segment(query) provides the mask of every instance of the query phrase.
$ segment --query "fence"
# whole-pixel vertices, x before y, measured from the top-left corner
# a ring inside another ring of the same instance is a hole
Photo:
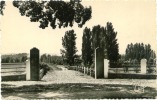
[[[1,77],[2,79],[0,80],[5,81],[15,81],[22,80],[26,80],[26,64],[24,63],[1,63]]]
[[[156,73],[157,68],[156,63],[152,63],[148,62],[147,64],[147,61],[142,59],[140,63],[125,63],[119,68],[111,68],[109,64],[109,61],[108,60],[104,60],[104,78],[129,78],[144,79],[156,79],[157,75],[157,71]],[[84,65],[81,65],[77,66],[71,66],[74,68],[70,68],[75,70],[78,71],[79,71],[85,74],[89,75],[93,77],[95,77],[95,69],[94,67],[96,66],[90,67],[85,67]],[[98,65],[97,67],[99,67]]]
[[[30,58],[28,57],[27,61],[24,63],[2,63],[1,66],[2,64],[1,71],[1,75],[2,81],[15,81],[26,80],[37,81],[41,79],[45,74],[47,72],[48,68],[44,67],[45,65],[39,63],[39,50],[36,48],[34,48],[30,50]]]
[[[2,76],[6,75],[15,74],[24,74],[25,73],[26,65],[25,63],[1,63],[1,74]]]
[[[16,81],[27,80],[26,75],[27,74],[26,69],[27,71],[26,67],[26,63],[1,63],[1,75],[2,81]],[[41,80],[44,75],[45,75],[45,71],[46,71],[48,70],[44,68],[46,68],[44,64],[44,67],[43,64],[40,64],[41,68],[40,66],[39,77]]]
[[[141,72],[143,68],[144,67],[142,67],[140,62],[132,63],[128,62],[126,63],[127,62],[124,63],[119,66],[118,67],[119,68],[114,68],[118,66],[115,66],[118,65],[118,64],[113,63],[115,64],[110,63],[113,65],[115,65],[114,67],[110,65],[109,68],[109,72],[112,73],[133,73],[131,74],[137,73],[141,73]],[[146,66],[145,67],[147,68],[143,69],[147,71],[144,73],[149,74],[156,74],[156,63],[154,62],[150,62],[146,63]]]

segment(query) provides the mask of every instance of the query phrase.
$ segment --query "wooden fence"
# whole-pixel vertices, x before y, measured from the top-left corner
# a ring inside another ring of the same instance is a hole
[[[2,81],[17,81],[26,80],[26,63],[1,63],[1,75]],[[44,67],[40,69],[39,76],[41,80],[44,75],[45,74],[44,71],[45,70]]]
[[[1,74],[2,76],[13,75],[21,74],[25,74],[26,70],[26,64],[24,63],[1,63]]]
[[[145,79],[156,79],[157,75],[157,67],[155,63],[151,63],[149,62],[147,63],[146,64],[146,73],[142,73],[142,69],[143,65],[142,67],[141,63],[125,63],[121,65],[123,66],[118,66],[118,68],[116,68],[117,66],[113,68],[113,67],[111,68],[110,64],[108,67],[108,72],[107,70],[108,76],[108,78],[130,78]],[[93,77],[95,77],[95,70],[94,65],[91,69],[91,67],[86,67],[82,65],[77,65],[79,66],[70,66],[72,67],[68,69],[72,69],[83,73],[89,75]],[[105,74],[105,71],[104,72]]]

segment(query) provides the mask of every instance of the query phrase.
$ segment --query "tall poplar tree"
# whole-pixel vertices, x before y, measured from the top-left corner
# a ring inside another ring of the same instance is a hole
[[[103,26],[97,25],[92,28],[91,35],[91,40],[90,42],[91,46],[92,52],[91,52],[93,56],[92,56],[94,59],[94,50],[97,48],[101,48],[104,51],[102,55],[103,55],[105,59],[106,58],[110,60],[110,62],[116,62],[119,58],[119,49],[116,37],[117,36],[117,32],[114,32],[114,27],[113,29],[112,23],[110,23],[108,22],[106,27],[104,28]],[[87,40],[89,42],[89,40],[88,40],[85,38],[87,34],[85,33],[90,33],[90,29],[86,28],[85,28],[82,41],[83,41],[82,46],[82,55],[83,59],[86,59],[87,55],[85,54],[90,53],[88,49],[87,51],[87,48],[91,48],[89,47],[86,46],[90,46],[89,43],[87,44]]]
[[[115,32],[113,26],[111,22],[107,22],[106,29],[105,27],[106,33],[105,39],[106,41],[106,45],[108,60],[109,58],[110,62],[116,62],[119,58],[119,46],[117,42],[116,35],[117,37],[117,32]]]
[[[67,63],[67,64],[72,65],[74,64],[74,60],[76,57],[77,48],[76,47],[76,33],[75,35],[74,30],[68,30],[70,31],[66,31],[64,37],[62,37],[62,43],[64,50],[61,51],[64,51],[65,55],[64,53]]]
[[[89,65],[89,67],[92,63],[93,54],[92,45],[92,41],[91,43],[92,39],[90,28],[88,28],[86,27],[83,32],[82,43],[82,57],[84,65]]]
[[[92,28],[92,47],[94,51],[97,47],[100,47],[100,42],[101,38],[102,38],[100,34],[101,34],[101,26],[99,25],[95,26]]]

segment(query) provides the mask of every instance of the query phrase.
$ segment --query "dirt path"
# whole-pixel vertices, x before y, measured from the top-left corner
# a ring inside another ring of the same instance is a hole
[[[67,70],[64,66],[60,65],[55,66],[62,70],[51,70],[47,73],[48,74],[44,76],[42,80],[44,81],[58,83],[88,83],[92,84],[90,83],[96,84],[94,83],[99,84],[117,84],[132,85],[144,86],[153,87],[157,88],[157,81],[155,80],[146,80],[140,79],[142,80],[136,79],[131,80],[133,79],[95,79],[92,77],[88,75],[82,73],[78,71],[71,70]],[[52,65],[51,67],[53,67]]]
[[[47,81],[47,82],[51,81],[59,83],[65,83],[69,82],[72,83],[70,82],[74,83],[87,82],[89,80],[93,79],[93,78],[89,76],[84,74],[77,71],[69,70],[63,66],[62,65],[58,65],[55,67],[59,67],[57,68],[62,70],[50,70],[42,79],[43,81]],[[52,67],[54,66],[49,66]]]

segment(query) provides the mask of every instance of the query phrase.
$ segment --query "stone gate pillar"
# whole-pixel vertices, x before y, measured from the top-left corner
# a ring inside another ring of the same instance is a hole
[[[146,74],[147,70],[146,66],[147,66],[146,62],[147,64],[147,60],[145,59],[141,59],[141,74]]]
[[[26,80],[30,80],[30,58],[28,57],[26,61]]]
[[[105,59],[104,60],[104,78],[108,78],[108,74],[109,66],[109,60]]]
[[[156,75],[157,73],[157,57],[155,60],[156,64],[155,62],[156,71]]]
[[[36,48],[32,48],[30,51],[30,80],[33,81],[39,81],[39,50]]]
[[[103,49],[99,48],[96,48],[95,51],[95,79],[100,78],[104,78],[104,58]]]

